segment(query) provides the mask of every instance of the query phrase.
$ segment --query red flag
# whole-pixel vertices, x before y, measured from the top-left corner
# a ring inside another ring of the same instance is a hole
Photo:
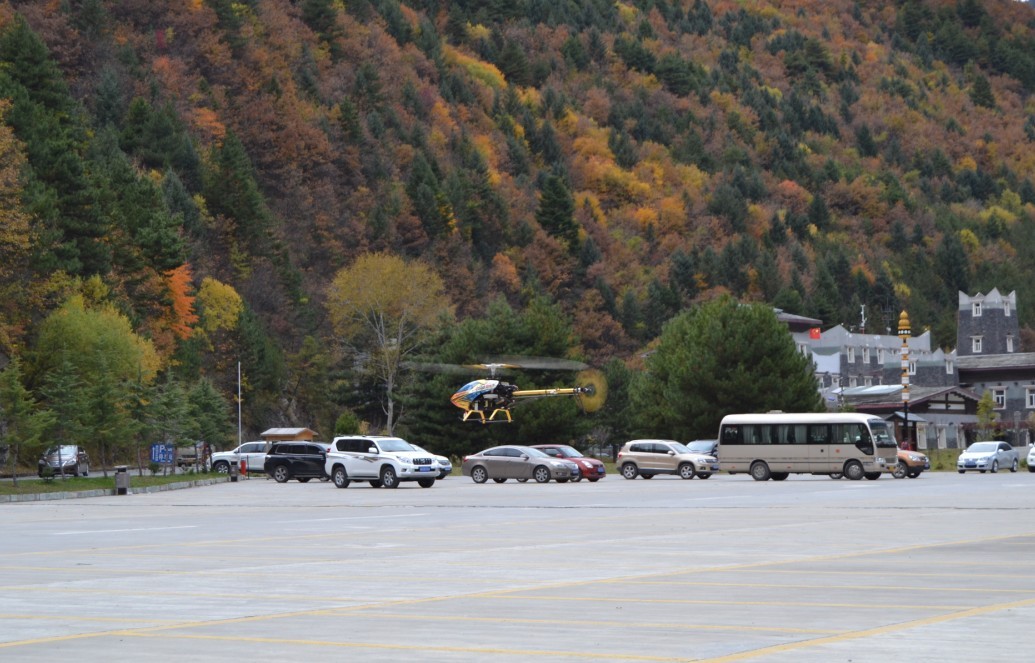
[[[813,340],[819,340],[821,337],[821,330],[817,327],[813,327],[815,328],[810,328],[809,333],[809,338]]]

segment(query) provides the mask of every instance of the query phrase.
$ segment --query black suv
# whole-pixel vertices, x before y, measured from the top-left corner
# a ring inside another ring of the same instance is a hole
[[[264,471],[279,483],[283,483],[293,478],[304,483],[313,478],[326,479],[324,468],[326,457],[326,446],[309,442],[277,442],[271,446],[265,458]]]

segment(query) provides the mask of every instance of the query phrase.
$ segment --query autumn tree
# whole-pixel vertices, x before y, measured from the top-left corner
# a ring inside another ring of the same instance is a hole
[[[575,204],[574,199],[563,178],[556,174],[549,174],[543,184],[538,208],[536,212],[536,219],[546,232],[565,242],[569,249],[575,251],[578,247],[578,226],[574,220]]]
[[[7,101],[0,99],[0,217],[3,221],[0,225],[0,352],[10,353],[20,320],[24,317],[25,311],[20,305],[25,300],[25,288],[30,250],[30,219],[21,203],[22,186],[21,171],[25,163],[24,149],[4,121],[5,114],[10,105]]]
[[[341,340],[358,354],[368,355],[367,369],[375,374],[384,391],[382,406],[386,419],[385,430],[391,434],[396,422],[394,393],[401,362],[412,355],[422,346],[428,332],[452,315],[452,305],[445,294],[443,281],[431,268],[420,262],[408,263],[399,257],[382,253],[361,255],[351,266],[337,272],[328,290],[327,305],[333,327]]]

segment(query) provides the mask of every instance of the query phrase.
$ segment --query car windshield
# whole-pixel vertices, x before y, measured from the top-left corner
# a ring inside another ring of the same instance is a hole
[[[894,448],[898,446],[897,442],[892,435],[886,423],[882,421],[869,421],[869,427],[872,435],[878,448]]]
[[[75,456],[77,453],[77,448],[73,445],[52,446],[45,454],[48,455],[67,457]]]
[[[692,451],[685,445],[681,443],[675,442],[670,445],[673,450],[678,454],[692,453]]]
[[[710,453],[715,445],[714,441],[694,441],[696,442],[691,442],[686,445],[691,451],[699,453]]]
[[[581,453],[573,447],[564,445],[566,446],[558,446],[557,448],[560,452],[562,457],[569,458],[580,458],[584,456]]]
[[[998,444],[994,442],[979,442],[971,445],[967,450],[968,452],[983,453],[989,453],[994,452],[998,449]]]
[[[396,452],[415,451],[414,447],[408,443],[400,439],[388,439],[379,441],[379,442],[382,451],[387,452]]]
[[[527,454],[531,457],[543,457],[550,458],[550,456],[541,450],[530,447],[522,448],[522,452]]]

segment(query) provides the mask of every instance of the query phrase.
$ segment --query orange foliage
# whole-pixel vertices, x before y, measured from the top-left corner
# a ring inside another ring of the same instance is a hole
[[[198,317],[194,311],[194,305],[195,297],[190,294],[191,286],[191,272],[189,264],[184,264],[165,273],[168,290],[171,301],[171,310],[168,317],[169,328],[176,337],[182,340],[188,338],[192,332],[192,325],[198,321]]]
[[[779,204],[789,211],[798,214],[804,213],[812,199],[812,195],[799,184],[791,180],[783,180],[775,187],[774,196]]]

